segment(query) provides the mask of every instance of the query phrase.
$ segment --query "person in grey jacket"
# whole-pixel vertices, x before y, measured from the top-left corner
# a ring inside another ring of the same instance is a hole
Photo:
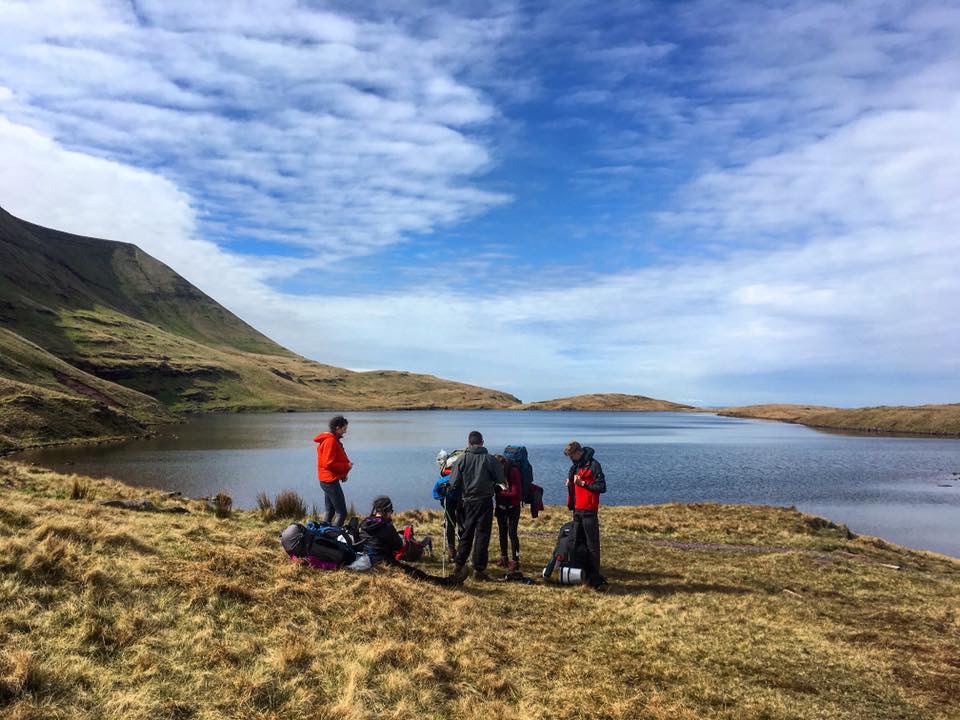
[[[505,478],[502,466],[483,446],[483,437],[479,431],[471,431],[468,437],[468,446],[453,467],[449,482],[450,490],[461,493],[461,522],[458,548],[455,560],[455,569],[452,577],[459,581],[465,579],[468,573],[466,564],[472,548],[475,580],[486,580],[490,578],[485,571],[488,560],[488,550],[491,534],[493,515],[493,503],[496,487],[505,485]]]

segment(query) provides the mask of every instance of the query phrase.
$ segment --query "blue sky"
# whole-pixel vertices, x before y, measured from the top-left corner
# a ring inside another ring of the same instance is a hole
[[[81,2],[0,0],[0,205],[24,218],[74,232],[135,242],[281,343],[313,359],[358,369],[403,368],[506,389],[527,400],[595,391],[631,392],[708,405],[776,401],[853,405],[958,401],[960,272],[960,10],[949,2],[720,2],[384,3],[232,2],[203,5],[168,0]]]

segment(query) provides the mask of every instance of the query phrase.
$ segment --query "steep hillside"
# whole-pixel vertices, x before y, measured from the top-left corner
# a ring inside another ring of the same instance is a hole
[[[774,420],[802,424],[817,428],[864,432],[903,433],[960,436],[960,404],[925,405],[921,406],[883,406],[849,409],[791,404],[768,404],[725,408],[716,412],[721,415],[735,417]]]
[[[522,409],[539,410],[605,411],[659,412],[668,411],[685,411],[695,409],[691,406],[642,396],[616,393],[602,393],[567,397],[544,401],[526,403]]]
[[[142,424],[170,421],[172,412],[263,410],[465,408],[502,408],[520,405],[510,394],[423,375],[389,371],[359,373],[307,360],[276,344],[168,268],[132,244],[76,236],[27,223],[0,209],[0,340],[0,378],[16,384],[5,386],[8,399],[29,391],[30,400],[17,400],[32,407],[29,423],[37,429],[22,441],[32,444],[84,437],[124,434],[122,421],[114,434],[95,422],[83,429],[76,425],[87,405],[106,415],[125,417],[142,430]],[[0,420],[0,433],[17,446],[17,427],[24,419],[21,412],[13,413],[8,402]],[[77,413],[61,413],[61,404],[69,399]]]

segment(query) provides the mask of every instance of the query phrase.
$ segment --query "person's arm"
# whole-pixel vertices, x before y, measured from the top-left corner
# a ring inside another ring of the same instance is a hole
[[[351,467],[350,463],[344,450],[337,440],[329,437],[320,444],[320,463],[337,479],[342,479],[347,475]]]
[[[464,456],[460,456],[454,465],[448,480],[448,494],[458,492],[462,486],[462,464],[464,460]]]

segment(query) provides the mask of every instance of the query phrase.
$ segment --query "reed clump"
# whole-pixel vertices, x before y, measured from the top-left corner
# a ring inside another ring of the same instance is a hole
[[[307,516],[307,510],[306,505],[303,499],[299,494],[292,490],[284,490],[277,494],[273,506],[274,517],[281,518],[300,519]]]

